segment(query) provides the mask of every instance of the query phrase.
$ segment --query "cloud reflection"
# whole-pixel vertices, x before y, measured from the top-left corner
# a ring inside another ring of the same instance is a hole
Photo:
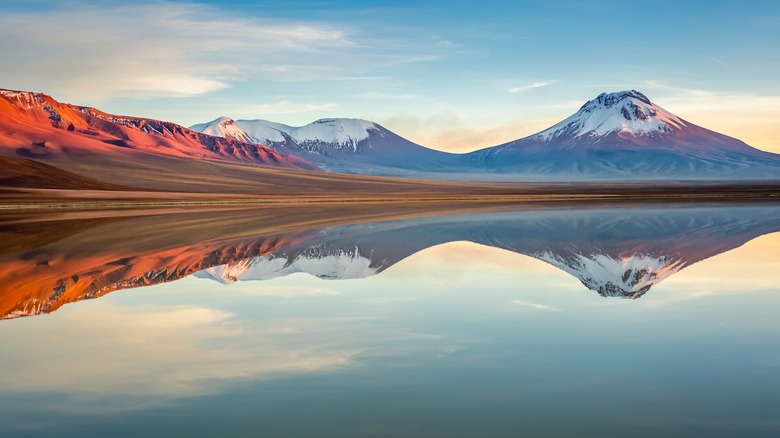
[[[61,313],[58,317],[32,324],[21,322],[19,327],[5,327],[0,340],[6,352],[1,359],[0,385],[7,392],[47,391],[67,394],[75,400],[102,400],[100,405],[107,409],[128,409],[141,397],[148,403],[211,393],[231,381],[268,378],[272,376],[316,372],[349,366],[360,348],[345,342],[333,342],[351,325],[349,320],[325,317],[314,320],[285,317],[256,321],[239,318],[233,313],[213,308],[189,306],[143,306],[121,307],[102,301]]]

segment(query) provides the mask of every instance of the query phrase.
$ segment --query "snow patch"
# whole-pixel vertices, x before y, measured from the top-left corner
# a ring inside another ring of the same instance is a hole
[[[23,317],[39,315],[47,311],[50,307],[50,303],[43,300],[34,299],[30,299],[20,304],[19,304],[17,308],[6,314],[0,317],[0,320],[7,319],[13,319]]]
[[[195,274],[198,278],[211,278],[224,284],[228,284],[241,280],[266,280],[301,272],[316,276],[325,279],[355,279],[376,275],[379,269],[371,267],[371,260],[361,255],[359,249],[355,248],[321,256],[317,256],[302,254],[292,260],[283,257],[265,256],[253,258],[206,269]]]
[[[587,287],[598,292],[604,296],[619,296],[637,298],[644,294],[652,286],[683,268],[687,264],[682,260],[665,256],[656,257],[639,254],[622,257],[616,259],[604,254],[596,254],[588,256],[576,254],[572,257],[564,257],[548,251],[533,256],[553,265],[578,278]]]
[[[333,145],[340,148],[349,148],[356,150],[359,142],[369,138],[370,131],[378,129],[377,125],[371,122],[359,119],[338,118],[334,119],[320,119],[307,125],[295,127],[260,119],[254,120],[239,120],[235,121],[226,117],[221,117],[213,121],[203,124],[193,125],[190,129],[210,135],[234,139],[257,144],[279,143],[284,142],[287,137],[302,145],[317,143],[324,143]]]
[[[23,91],[17,91],[4,89],[0,89],[0,94],[4,97],[9,100],[16,100],[17,103],[25,109],[31,109],[44,101],[43,97],[38,93],[29,92]]]

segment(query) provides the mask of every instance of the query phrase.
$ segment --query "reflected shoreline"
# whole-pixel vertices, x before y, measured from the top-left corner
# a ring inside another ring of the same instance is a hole
[[[710,181],[706,180],[674,181],[624,181],[534,182],[496,183],[378,178],[372,184],[351,186],[337,190],[302,188],[294,184],[272,191],[266,190],[238,193],[185,192],[137,190],[102,190],[18,187],[10,186],[0,190],[0,212],[6,213],[29,210],[38,211],[136,209],[249,208],[325,206],[336,207],[357,203],[365,205],[398,207],[407,204],[428,204],[434,208],[441,204],[490,204],[498,207],[504,204],[579,202],[583,203],[676,201],[703,202],[777,201],[780,197],[780,181]],[[349,178],[355,175],[340,175]]]

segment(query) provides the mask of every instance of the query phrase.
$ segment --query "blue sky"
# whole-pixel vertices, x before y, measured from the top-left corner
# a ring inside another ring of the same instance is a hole
[[[536,132],[568,116],[600,92],[636,88],[668,110],[692,122],[742,139],[755,146],[780,152],[780,96],[780,1],[689,1],[623,2],[527,1],[437,2],[279,1],[153,1],[120,5],[98,1],[34,1],[0,7],[0,54],[5,61],[0,73],[0,87],[42,91],[64,101],[96,106],[110,112],[161,118],[188,125],[225,115],[235,118],[263,118],[299,126],[321,117],[355,117],[374,120],[404,136],[430,147],[460,151],[496,144]]]

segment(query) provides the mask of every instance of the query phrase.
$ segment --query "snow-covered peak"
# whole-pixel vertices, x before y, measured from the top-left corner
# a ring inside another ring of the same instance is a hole
[[[379,130],[378,126],[372,122],[359,119],[340,118],[320,119],[304,126],[296,127],[259,119],[255,120],[239,120],[235,121],[226,117],[221,117],[213,121],[192,126],[191,129],[208,134],[260,144],[266,144],[286,141],[286,136],[302,145],[314,143],[323,143],[341,147],[356,148],[358,143],[368,138],[372,130]]]
[[[197,277],[214,279],[224,284],[229,284],[239,280],[266,280],[301,272],[307,273],[325,279],[351,279],[362,278],[374,275],[378,272],[378,268],[372,266],[372,261],[361,254],[359,248],[355,248],[338,251],[326,254],[302,254],[292,260],[285,257],[263,256],[240,261],[206,269],[195,274]]]
[[[333,142],[344,143],[352,141],[361,141],[368,138],[371,130],[378,129],[376,124],[362,119],[335,118],[337,119],[320,119],[302,127],[294,128],[295,131],[292,136],[298,141],[317,140],[328,142]]]
[[[209,122],[191,126],[190,129],[209,135],[226,138],[231,138],[239,141],[253,143],[251,140],[243,130],[235,125],[235,121],[229,117],[223,116]]]
[[[578,112],[561,122],[533,136],[548,142],[557,139],[583,137],[581,136],[600,137],[612,133],[627,134],[638,136],[658,133],[665,134],[675,134],[687,125],[683,120],[651,102],[644,94],[634,90],[609,93],[603,93],[584,104]]]
[[[683,268],[686,264],[683,260],[665,256],[656,257],[642,254],[636,254],[614,258],[604,254],[596,254],[588,256],[577,254],[569,257],[563,256],[548,251],[534,256],[551,264],[578,278],[588,288],[595,291],[604,296],[615,296],[637,298],[641,296],[654,285]]]
[[[229,126],[233,124],[234,120],[226,116],[222,116],[209,123],[219,126]]]

